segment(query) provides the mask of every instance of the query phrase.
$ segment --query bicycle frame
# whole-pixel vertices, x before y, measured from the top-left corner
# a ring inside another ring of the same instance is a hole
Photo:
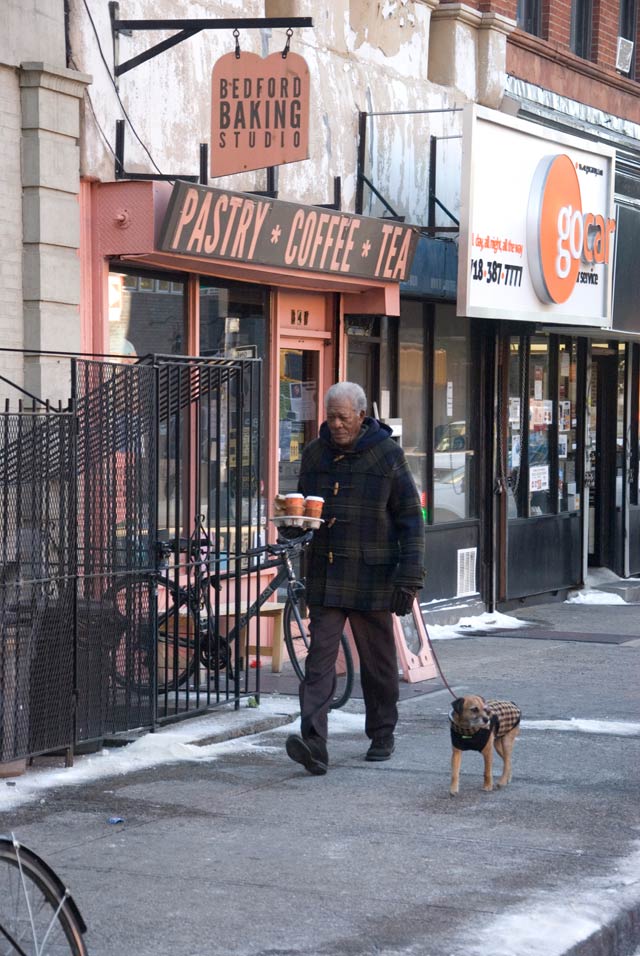
[[[167,579],[164,584],[168,593],[179,606],[187,605],[196,622],[196,629],[191,643],[197,654],[202,645],[198,625],[202,612],[206,609],[208,636],[204,644],[221,641],[229,649],[235,644],[237,649],[240,636],[251,620],[258,617],[260,610],[286,581],[288,598],[295,598],[305,586],[297,578],[292,561],[293,554],[301,553],[311,540],[313,532],[307,531],[292,539],[249,550],[243,557],[258,559],[271,554],[271,559],[256,563],[243,570],[242,574],[246,576],[274,568],[278,569],[276,575],[269,581],[251,604],[237,616],[233,627],[223,636],[218,633],[216,627],[219,620],[216,604],[212,599],[211,589],[220,590],[222,581],[236,578],[233,573],[217,571],[213,573],[202,569],[211,565],[207,554],[202,553],[211,550],[211,542],[207,534],[201,538],[201,529],[197,529],[196,534],[189,541],[176,539],[163,545],[165,553],[186,552],[189,557],[189,566],[193,566],[193,577],[186,586],[172,583]]]
[[[270,553],[274,555],[272,560],[255,565],[245,572],[249,574],[278,567],[278,571],[272,580],[268,582],[255,600],[239,618],[226,636],[227,643],[231,645],[237,638],[252,619],[258,615],[260,609],[286,581],[288,596],[294,597],[295,591],[295,585],[304,590],[304,585],[297,578],[292,562],[292,554],[303,550],[311,539],[312,533],[307,532],[304,536],[294,540],[289,544],[268,545],[246,553],[250,556],[256,556]],[[215,585],[215,578],[211,575],[202,575],[202,587]],[[210,624],[215,616],[209,614]]]

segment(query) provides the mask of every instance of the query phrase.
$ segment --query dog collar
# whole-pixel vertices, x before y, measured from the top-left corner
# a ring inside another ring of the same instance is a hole
[[[452,728],[459,737],[464,740],[468,740],[473,739],[473,737],[478,731],[484,728],[479,728],[472,734],[463,734],[453,718],[453,710],[451,710],[449,714],[449,720]]]

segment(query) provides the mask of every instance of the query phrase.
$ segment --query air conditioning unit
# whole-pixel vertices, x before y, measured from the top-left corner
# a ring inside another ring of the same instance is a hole
[[[632,61],[634,46],[633,42],[623,37],[619,36],[617,39],[616,64],[616,69],[620,72],[625,73],[629,73]]]

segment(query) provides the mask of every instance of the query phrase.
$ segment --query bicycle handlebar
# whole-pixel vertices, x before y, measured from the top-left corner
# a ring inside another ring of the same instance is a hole
[[[260,555],[269,553],[276,556],[289,552],[300,550],[310,542],[313,536],[313,530],[302,531],[298,529],[290,529],[297,533],[290,538],[283,538],[281,528],[279,541],[274,544],[267,544],[255,549],[250,549],[242,553],[238,558],[249,557],[256,557]],[[157,545],[158,552],[161,556],[166,557],[175,552],[186,553],[195,558],[202,559],[202,549],[212,549],[212,541],[206,537],[195,540],[178,537],[164,540],[158,540]],[[224,561],[229,560],[229,555],[221,554],[219,560]]]

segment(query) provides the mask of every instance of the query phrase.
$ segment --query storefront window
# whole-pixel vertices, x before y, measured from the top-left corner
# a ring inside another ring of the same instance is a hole
[[[524,388],[521,340],[512,337],[509,346],[508,382],[507,442],[506,453],[507,469],[508,517],[523,517],[523,497],[520,491],[522,440],[526,410],[526,399]]]
[[[506,447],[504,457],[507,467],[508,517],[529,517],[580,510],[580,496],[577,484],[578,440],[578,349],[577,340],[536,336],[529,338],[511,338],[509,345],[506,427]]]
[[[218,281],[200,278],[200,352],[201,356],[220,355],[233,358],[256,358],[266,355],[266,331],[267,291],[261,287],[231,283],[222,284]]]
[[[317,437],[319,405],[323,398],[319,393],[320,369],[320,348],[295,348],[285,347],[280,350],[279,403],[279,492],[285,494],[296,491],[302,453],[306,444]]]
[[[402,445],[422,500],[424,519],[428,520],[426,488],[426,462],[425,439],[426,430],[425,409],[425,332],[424,309],[422,303],[404,300],[399,328],[398,355],[398,414],[402,424]]]
[[[559,342],[558,355],[558,410],[557,414],[558,428],[558,504],[560,512],[579,510],[579,495],[576,480],[577,438],[577,343],[573,340],[563,340]]]
[[[235,379],[228,392],[213,393],[206,401],[207,413],[200,416],[201,467],[200,484],[200,505],[202,512],[222,521],[249,523],[252,527],[262,522],[263,516],[258,515],[259,499],[265,478],[265,442],[258,446],[258,434],[266,434],[267,387],[268,375],[266,368],[258,369],[258,362],[247,362],[239,379]],[[262,287],[200,278],[200,317],[199,336],[201,356],[215,356],[254,360],[265,356],[268,300],[268,291]],[[214,457],[213,449],[220,449],[220,457]],[[236,394],[238,388],[243,388],[243,397]]]
[[[530,515],[548,514],[553,511],[551,488],[550,432],[553,421],[553,404],[550,388],[549,359],[549,340],[542,337],[532,337],[530,343],[529,372],[529,424],[528,447]]]
[[[149,354],[182,354],[186,343],[185,328],[185,282],[141,272],[112,271],[109,276],[109,309],[108,314],[109,354],[120,357],[142,357]]]
[[[633,349],[634,358],[633,365],[633,377],[635,394],[632,400],[632,412],[633,430],[635,450],[635,454],[632,453],[632,468],[635,474],[635,480],[631,486],[632,490],[631,503],[636,505],[640,504],[640,367],[639,354],[640,350],[638,346],[634,344]]]
[[[618,365],[617,388],[615,472],[615,503],[617,508],[621,508],[623,504],[624,463],[625,455],[625,389],[626,367],[626,345],[618,342]]]
[[[472,390],[471,386],[470,333],[468,321],[455,315],[455,307],[441,306],[436,309],[434,333],[433,382],[433,425],[434,447],[433,496],[433,522],[440,523],[475,517],[477,513],[473,492],[475,477],[475,450],[472,435],[471,408]]]

